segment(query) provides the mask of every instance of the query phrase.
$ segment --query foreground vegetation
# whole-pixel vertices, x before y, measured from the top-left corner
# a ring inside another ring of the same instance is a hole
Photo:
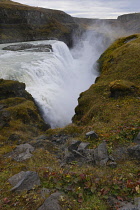
[[[76,161],[65,165],[60,165],[59,161],[56,157],[53,148],[37,148],[30,159],[22,162],[17,162],[6,155],[14,149],[19,142],[16,140],[8,139],[11,134],[17,134],[21,137],[20,143],[28,142],[36,136],[45,135],[49,136],[62,134],[78,140],[90,142],[90,148],[94,148],[100,144],[103,140],[106,140],[110,155],[115,148],[125,146],[136,145],[133,141],[140,129],[140,116],[139,112],[140,96],[139,88],[140,74],[139,68],[140,64],[140,34],[122,38],[113,43],[102,55],[98,61],[99,65],[100,75],[95,84],[90,87],[87,91],[81,93],[79,100],[79,104],[76,109],[76,113],[73,119],[73,124],[69,125],[64,128],[50,129],[45,132],[39,126],[37,134],[34,131],[34,125],[37,118],[41,124],[42,120],[38,114],[35,106],[30,99],[26,100],[24,97],[1,99],[0,103],[3,105],[5,110],[10,112],[11,116],[8,127],[1,127],[1,173],[0,180],[1,198],[0,209],[37,209],[49,195],[49,193],[42,197],[41,193],[42,187],[50,189],[50,194],[56,191],[61,191],[65,194],[61,196],[60,201],[63,210],[77,210],[102,210],[117,209],[118,205],[112,207],[109,202],[110,197],[114,197],[119,201],[128,201],[133,202],[134,197],[140,197],[140,164],[139,160],[125,159],[117,162],[117,167],[113,168],[97,166],[91,164],[87,165],[83,164],[79,166]],[[29,191],[24,191],[20,193],[14,193],[10,191],[11,186],[7,180],[12,176],[21,171],[37,171],[41,180],[41,186],[35,188]],[[85,138],[85,133],[94,129],[100,138],[94,140]],[[10,133],[6,132],[8,128]],[[19,106],[22,108],[20,112]]]

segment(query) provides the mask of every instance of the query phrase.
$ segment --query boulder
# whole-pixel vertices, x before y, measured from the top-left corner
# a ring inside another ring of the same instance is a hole
[[[140,160],[140,145],[136,145],[128,148],[128,153],[131,158],[134,159]]]
[[[37,173],[32,171],[25,171],[27,172],[22,173],[24,172],[20,172],[19,174],[13,175],[15,176],[10,178],[11,183],[15,183],[13,184],[17,183],[16,184],[11,190],[12,191],[17,191],[30,190],[34,188],[35,186],[39,186],[40,184],[40,179]]]
[[[17,185],[25,176],[26,172],[24,171],[22,171],[17,174],[15,174],[15,175],[8,179],[9,183],[13,186]]]
[[[82,152],[87,149],[90,144],[87,142],[81,142],[78,147],[77,150],[77,151]]]
[[[112,208],[111,209],[126,210],[139,210],[138,204],[134,201],[135,204],[133,204],[129,202],[125,201],[121,201],[112,196],[110,196],[108,200],[109,204]]]
[[[106,142],[104,140],[103,143],[100,144],[94,151],[94,158],[96,165],[101,165],[102,166],[106,165],[106,164],[109,159],[107,148]]]
[[[81,141],[78,141],[73,139],[70,143],[69,147],[68,145],[68,150],[72,152],[73,150],[77,150],[79,145],[80,145]]]
[[[98,137],[98,135],[94,132],[96,131],[91,131],[86,133],[86,138],[93,139],[99,138]]]
[[[120,147],[116,148],[114,151],[113,149],[112,155],[115,161],[122,161],[127,159],[128,158],[128,154],[127,147]]]
[[[139,144],[140,144],[140,131],[134,140],[134,143]]]
[[[62,209],[59,203],[60,195],[61,197],[62,193],[57,192],[55,193],[54,193],[47,198],[43,204],[43,205],[38,208],[38,210],[61,210]]]
[[[30,154],[34,151],[34,147],[27,143],[26,144],[22,144],[16,147],[13,152],[8,153],[6,156],[13,158],[14,160],[18,162],[19,161],[23,161],[28,159],[32,157],[32,154]]]

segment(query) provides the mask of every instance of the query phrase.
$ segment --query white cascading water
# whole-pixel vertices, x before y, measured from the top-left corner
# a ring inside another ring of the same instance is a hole
[[[78,105],[77,99],[80,93],[86,90],[92,84],[93,84],[98,74],[96,70],[96,61],[100,55],[105,49],[106,47],[102,36],[98,36],[94,32],[85,38],[80,42],[70,51],[66,45],[62,42],[53,40],[45,41],[29,42],[34,44],[51,44],[54,52],[37,52],[15,51],[6,51],[1,49],[6,46],[12,44],[4,44],[0,45],[0,65],[1,63],[0,72],[0,78],[13,80],[17,80],[26,84],[26,90],[31,93],[34,98],[39,106],[42,113],[45,121],[50,124],[52,128],[58,127],[62,127],[70,123],[71,119],[74,114],[74,108]]]

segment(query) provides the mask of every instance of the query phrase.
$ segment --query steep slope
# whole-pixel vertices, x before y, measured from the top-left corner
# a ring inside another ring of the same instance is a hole
[[[115,42],[103,53],[98,62],[101,74],[99,78],[97,78],[96,83],[90,87],[87,91],[83,92],[78,99],[79,103],[75,110],[76,114],[73,118],[73,122],[79,125],[90,126],[96,130],[101,134],[113,135],[114,130],[120,130],[116,135],[120,134],[125,126],[127,129],[125,139],[138,128],[140,121],[139,123],[140,114],[139,110],[140,100],[139,96],[140,96],[139,88],[140,74],[139,65],[140,67],[140,35],[133,35],[128,37],[122,38],[119,39]],[[121,140],[121,138],[115,140],[117,141]],[[113,134],[109,134],[110,131]]]
[[[24,83],[20,83],[16,81],[6,80],[1,79],[0,82],[0,141],[1,145],[6,143],[6,144],[10,142],[18,143],[23,142],[28,140],[34,136],[36,136],[42,132],[50,127],[48,124],[45,124],[33,99],[31,95],[25,90],[25,85]]]
[[[56,10],[46,9],[36,7],[32,7],[25,5],[19,4],[15,2],[2,0],[0,2],[0,43],[12,42],[27,41],[32,40],[57,39],[64,41],[68,46],[72,46],[72,36],[74,30],[75,32],[77,28],[78,30],[78,24],[76,24],[71,16],[61,11]]]

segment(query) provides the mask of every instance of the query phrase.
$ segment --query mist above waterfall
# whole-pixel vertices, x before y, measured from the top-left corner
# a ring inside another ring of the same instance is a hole
[[[46,41],[30,42],[33,44],[41,43],[42,44],[51,44],[54,52],[44,52],[8,51],[0,50],[0,55],[1,67],[0,78],[6,79],[17,80],[26,84],[26,90],[31,93],[38,105],[42,113],[44,120],[50,124],[52,128],[58,127],[62,127],[70,123],[71,119],[74,114],[74,109],[77,105],[77,101],[79,94],[89,88],[91,84],[93,84],[98,74],[96,62],[100,55],[110,43],[110,40],[102,34],[92,31],[90,33],[84,34],[81,40],[76,41],[75,47],[71,51],[63,42],[52,40],[54,41]],[[1,44],[0,49],[5,46]]]

